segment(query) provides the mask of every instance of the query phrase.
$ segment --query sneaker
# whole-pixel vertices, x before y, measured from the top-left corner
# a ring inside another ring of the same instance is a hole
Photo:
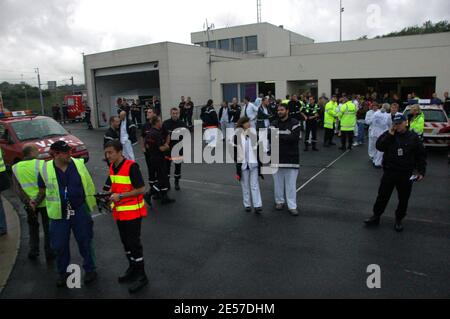
[[[355,142],[354,144],[353,142],[353,147],[356,147],[360,145],[359,143]]]
[[[96,271],[91,271],[93,272],[87,272],[84,277],[84,284],[88,285],[92,283],[97,280],[98,275]]]
[[[295,216],[299,216],[299,211],[296,209],[289,209],[289,212],[291,215],[297,217]]]
[[[283,210],[284,208],[284,204],[276,204],[275,207],[276,210],[279,211]]]
[[[380,222],[380,217],[377,216],[373,216],[368,219],[364,221],[365,225],[369,227],[378,226],[379,226]]]
[[[254,213],[260,215],[261,214],[263,210],[262,207],[259,207],[254,209]]]
[[[246,206],[245,211],[249,213],[250,212],[252,211],[251,207],[247,207]]]

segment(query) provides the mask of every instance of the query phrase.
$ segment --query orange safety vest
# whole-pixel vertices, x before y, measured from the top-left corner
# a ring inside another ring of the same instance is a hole
[[[135,197],[124,198],[118,202],[112,204],[112,212],[114,220],[127,221],[147,216],[147,212],[144,200],[142,194]],[[119,194],[132,191],[134,189],[130,179],[130,168],[135,162],[131,160],[126,160],[117,174],[114,173],[113,168],[114,163],[110,165],[111,192]]]

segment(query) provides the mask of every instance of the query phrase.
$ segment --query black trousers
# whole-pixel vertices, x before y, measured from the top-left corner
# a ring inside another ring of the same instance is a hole
[[[43,208],[38,208],[34,211],[31,209],[26,208],[27,216],[27,221],[29,228],[29,246],[30,252],[39,253],[40,247],[39,216],[41,217],[41,221],[44,234],[44,248],[46,253],[51,253],[49,231],[49,221],[46,208],[42,207]]]
[[[341,140],[342,148],[352,148],[353,141],[354,135],[354,131],[341,131]],[[347,147],[347,143],[348,141],[348,145]]]
[[[181,178],[181,163],[175,163],[174,166],[175,166],[174,179],[176,180],[180,180]],[[166,159],[167,170],[167,174],[170,181],[171,173],[172,160],[170,160]]]
[[[312,145],[315,146],[317,142],[317,134],[318,122],[315,120],[310,120],[306,121],[305,140],[304,139],[305,145],[308,145],[309,141],[310,133],[312,134]]]
[[[334,131],[334,129],[325,128],[324,137],[324,143],[325,145],[329,145],[329,144],[333,143]]]
[[[132,263],[143,263],[143,247],[141,241],[141,228],[142,218],[126,221],[117,221],[117,224],[121,240],[128,259]]]
[[[396,219],[401,221],[406,216],[407,212],[408,204],[412,189],[413,182],[410,181],[412,174],[411,172],[394,172],[386,170],[382,178],[378,193],[377,199],[373,209],[374,215],[381,216],[385,211],[387,205],[395,187],[397,190],[398,196],[398,200],[399,200],[396,212]]]
[[[155,193],[159,193],[166,194],[169,189],[169,180],[167,170],[167,165],[165,159],[156,159],[149,156],[149,181],[151,188],[151,192]]]
[[[192,122],[193,114],[193,110],[191,109],[185,111],[185,123],[188,127],[192,127],[193,126]]]

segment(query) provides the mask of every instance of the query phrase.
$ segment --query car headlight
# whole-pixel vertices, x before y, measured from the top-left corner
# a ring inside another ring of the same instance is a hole
[[[75,148],[75,152],[79,152],[86,151],[86,149],[85,145],[80,145],[82,146],[78,146]]]

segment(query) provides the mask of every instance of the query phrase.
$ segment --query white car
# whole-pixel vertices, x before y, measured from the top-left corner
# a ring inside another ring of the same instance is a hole
[[[424,133],[424,146],[429,147],[446,147],[450,146],[450,135],[448,127],[450,126],[449,120],[442,106],[434,105],[425,105],[421,104],[420,106],[425,118]],[[404,115],[408,118],[411,106],[409,106],[404,110]]]

